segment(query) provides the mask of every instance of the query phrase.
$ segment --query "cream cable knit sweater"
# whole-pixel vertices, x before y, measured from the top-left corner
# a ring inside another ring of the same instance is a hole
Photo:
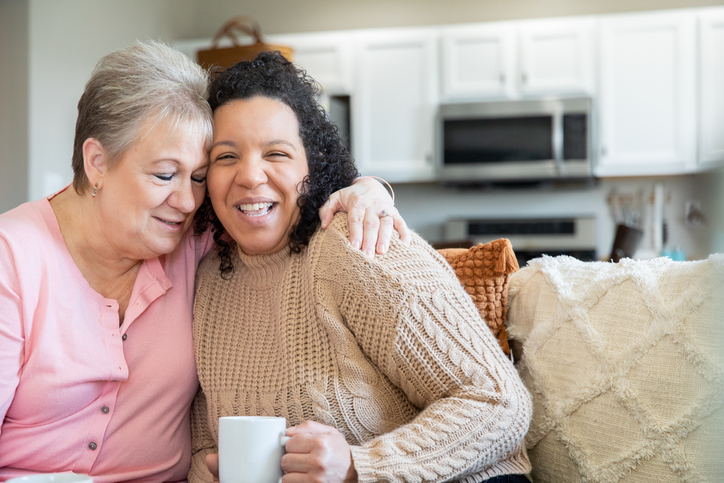
[[[477,482],[500,474],[525,473],[531,469],[522,441],[527,431],[532,410],[529,394],[447,263],[426,243],[415,235],[411,246],[403,246],[395,236],[388,254],[371,259],[349,245],[346,217],[338,215],[328,230],[319,230],[301,254],[290,254],[289,249],[267,256],[234,255],[235,271],[231,281],[220,278],[216,255],[207,256],[199,269],[194,316],[194,344],[201,388],[192,408],[193,460],[189,482],[212,481],[205,464],[206,453],[217,452],[218,417],[232,415],[271,415],[285,417],[291,426],[309,419],[337,428],[348,440],[360,482],[395,481],[433,482],[452,481]]]

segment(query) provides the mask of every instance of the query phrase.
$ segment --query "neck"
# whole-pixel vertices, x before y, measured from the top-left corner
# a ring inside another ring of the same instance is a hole
[[[115,250],[109,240],[93,204],[94,200],[88,193],[79,195],[72,186],[50,200],[51,206],[56,216],[65,243],[73,259],[85,277],[89,279],[89,273],[95,279],[113,280],[126,275],[130,272],[136,271],[143,260],[129,258]]]

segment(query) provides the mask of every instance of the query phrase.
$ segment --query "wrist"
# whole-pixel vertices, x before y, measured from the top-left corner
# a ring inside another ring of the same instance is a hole
[[[367,175],[369,176],[362,176],[358,177],[353,180],[353,184],[357,181],[363,179],[373,179],[378,181],[382,183],[388,190],[390,194],[391,198],[394,204],[395,197],[394,192],[394,191],[392,187],[389,182],[382,178],[381,177],[373,176]]]

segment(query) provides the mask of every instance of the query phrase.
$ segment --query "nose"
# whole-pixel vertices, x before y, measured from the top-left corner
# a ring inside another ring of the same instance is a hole
[[[237,164],[238,168],[235,177],[235,183],[247,189],[253,189],[267,182],[268,178],[265,171],[265,162],[260,159],[247,159]]]
[[[192,183],[194,182],[188,179],[181,183],[178,187],[172,194],[169,200],[169,204],[183,213],[192,213],[197,208],[196,203],[196,199]]]

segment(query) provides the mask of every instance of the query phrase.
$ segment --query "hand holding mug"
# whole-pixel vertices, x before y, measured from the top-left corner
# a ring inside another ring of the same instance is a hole
[[[350,447],[340,432],[335,428],[311,421],[307,421],[299,425],[288,429],[286,433],[290,438],[286,444],[286,453],[281,460],[281,467],[284,472],[283,483],[310,483],[314,482],[335,483],[343,482],[348,483],[357,482],[357,474],[352,463]]]
[[[209,471],[212,475],[214,483],[219,482],[219,462],[218,453],[214,453],[210,454],[207,454],[205,459],[207,467]]]
[[[285,418],[256,416],[219,417],[219,437],[218,441],[219,453],[217,457],[211,456],[207,458],[207,465],[212,473],[218,468],[218,474],[221,483],[275,483],[281,480],[282,472],[280,464],[285,445],[290,438],[285,436],[286,422]],[[217,468],[213,468],[215,462]]]

